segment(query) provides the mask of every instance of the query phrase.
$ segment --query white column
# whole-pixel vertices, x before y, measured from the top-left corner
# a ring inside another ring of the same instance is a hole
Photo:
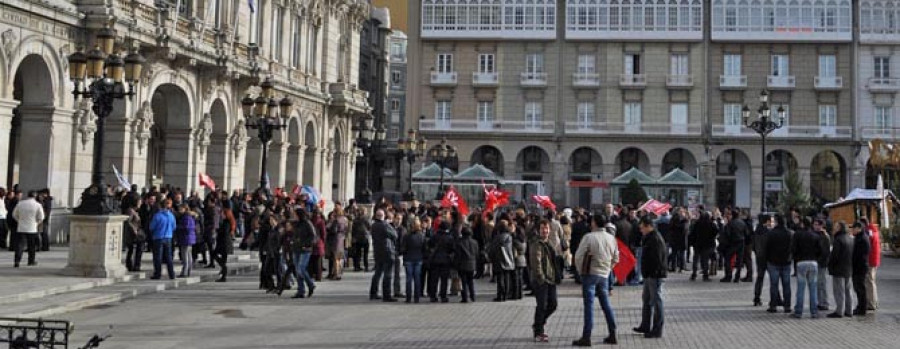
[[[8,170],[13,164],[10,163],[9,150],[12,126],[13,109],[18,105],[18,101],[4,99],[0,99],[0,186],[6,187]]]
[[[272,141],[269,146],[267,170],[270,178],[270,186],[273,190],[277,187],[284,187],[286,175],[287,150],[290,144],[285,142]]]

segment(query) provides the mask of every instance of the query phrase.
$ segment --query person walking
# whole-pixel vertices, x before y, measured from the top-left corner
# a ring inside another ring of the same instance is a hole
[[[369,254],[371,223],[362,208],[358,208],[352,223],[352,241],[354,272],[364,271],[369,272],[369,263],[368,258]],[[364,265],[364,269],[360,267]]]
[[[150,231],[152,235],[153,245],[153,255],[154,271],[151,279],[158,280],[161,276],[161,267],[163,262],[166,263],[169,279],[175,279],[174,264],[172,254],[172,239],[176,224],[174,216],[172,212],[172,199],[165,199],[161,208],[153,217],[150,222]]]
[[[725,271],[725,275],[721,282],[739,282],[742,267],[743,257],[744,237],[750,234],[745,222],[740,217],[740,211],[735,209],[729,212],[731,218],[720,237],[721,248],[724,255]],[[736,273],[732,272],[736,269]]]
[[[515,267],[515,263],[513,255],[512,242],[508,226],[501,224],[491,243],[491,258],[493,265],[492,269],[494,273],[496,284],[496,296],[493,301],[498,302],[502,302],[507,300],[509,293],[511,274]],[[548,220],[548,227],[550,223]]]
[[[26,199],[19,202],[12,211],[12,217],[17,223],[17,241],[15,245],[14,264],[15,269],[19,267],[22,257],[24,244],[27,244],[28,254],[28,260],[27,265],[36,267],[37,263],[35,257],[37,249],[39,225],[43,222],[45,214],[42,205],[36,201],[36,191],[29,191]]]
[[[757,226],[752,236],[753,250],[756,256],[756,264],[758,272],[756,278],[754,286],[754,297],[753,302],[754,306],[761,306],[761,292],[767,269],[767,261],[765,248],[767,244],[768,234],[774,227],[774,219],[769,215],[760,213]],[[770,307],[773,302],[775,300],[770,300]]]
[[[381,299],[385,302],[397,302],[397,299],[392,297],[391,289],[392,267],[396,251],[397,233],[389,223],[385,221],[385,214],[384,210],[380,209],[376,211],[372,228],[373,249],[375,261],[375,271],[371,282],[370,291],[370,300],[374,300]],[[382,287],[382,293],[383,297],[378,297],[378,284],[380,280]]]
[[[642,273],[644,277],[644,285],[642,299],[642,320],[640,325],[634,328],[634,332],[643,333],[645,338],[661,338],[663,333],[664,319],[664,306],[662,297],[664,280],[667,276],[667,270],[666,266],[667,254],[665,242],[661,235],[656,231],[650,217],[646,216],[639,221],[639,229],[643,236]]]
[[[787,228],[783,216],[775,215],[776,227],[769,233],[766,242],[766,249],[767,268],[770,278],[770,304],[767,311],[771,313],[777,312],[777,300],[781,300],[785,313],[791,313],[791,287],[790,283],[792,259],[791,252],[791,247],[792,231]],[[779,281],[782,288],[783,294],[779,292]]]
[[[341,280],[343,275],[345,242],[350,225],[349,219],[345,215],[342,206],[336,206],[332,214],[328,227],[329,237],[333,236],[333,244],[329,246],[332,258],[331,265],[329,272],[332,280]]]
[[[805,289],[809,288],[809,301],[810,313],[812,318],[818,318],[818,262],[824,253],[821,238],[817,233],[812,231],[812,223],[809,218],[803,217],[803,228],[794,235],[792,240],[791,251],[797,264],[797,295],[796,302],[792,316],[795,318],[802,318],[804,305]]]
[[[227,266],[228,256],[234,253],[234,240],[236,228],[236,221],[234,217],[230,200],[227,199],[227,192],[222,191],[222,194],[226,199],[220,202],[223,206],[221,210],[222,223],[217,231],[214,257],[214,261],[220,265],[220,278],[215,282],[227,282],[228,268]]]
[[[582,284],[582,294],[584,309],[584,324],[581,338],[572,342],[573,346],[591,347],[591,335],[593,327],[593,298],[597,296],[606,321],[609,335],[603,340],[603,344],[617,344],[615,314],[609,300],[609,275],[613,267],[618,261],[619,256],[618,245],[614,237],[605,231],[606,217],[598,213],[591,217],[590,233],[586,234],[578,244],[578,248],[574,256],[573,264],[575,265]]]
[[[188,208],[188,204],[182,204],[179,208],[179,216],[176,228],[177,241],[179,246],[180,257],[182,264],[182,268],[178,278],[190,277],[193,267],[192,248],[196,241],[196,215]]]
[[[475,302],[474,276],[479,252],[479,247],[478,243],[473,237],[473,231],[467,227],[463,227],[461,231],[461,237],[456,243],[453,256],[458,274],[460,275],[462,285],[461,290],[461,303]]]
[[[532,328],[535,342],[549,342],[549,337],[545,331],[546,320],[557,310],[558,300],[557,289],[558,279],[557,274],[562,270],[557,270],[555,249],[550,243],[551,228],[550,221],[545,219],[540,221],[538,229],[539,234],[530,245],[529,253],[530,267],[529,265],[530,280],[536,301],[536,306]]]
[[[297,216],[297,220],[288,222],[288,229],[291,229],[292,235],[291,251],[295,265],[295,270],[297,282],[297,293],[291,298],[304,298],[312,296],[316,286],[312,278],[309,273],[308,268],[312,252],[317,243],[318,237],[314,228],[309,219],[307,211],[301,208],[296,210]],[[305,287],[309,289],[305,295]]]
[[[853,255],[854,241],[848,230],[846,222],[841,221],[837,224],[833,241],[832,248],[828,261],[828,269],[829,273],[832,277],[833,291],[835,302],[835,311],[826,317],[833,318],[851,317],[852,302],[850,280],[853,273],[853,266],[852,261]]]
[[[868,272],[865,279],[867,304],[867,310],[872,311],[876,310],[878,305],[878,300],[876,278],[876,272],[881,262],[881,253],[880,232],[878,227],[873,223],[868,223],[866,219],[861,219],[862,223],[866,228],[870,244],[870,250],[868,258],[869,266]]]
[[[710,261],[713,257],[718,229],[709,212],[703,211],[691,229],[691,233],[694,249],[694,256],[692,266],[692,272],[690,280],[695,281],[698,273],[698,260],[703,281],[710,282]]]
[[[865,278],[869,271],[869,264],[870,243],[869,239],[864,232],[864,227],[861,222],[855,222],[851,230],[854,236],[854,244],[852,258],[852,275],[853,287],[857,297],[857,306],[852,315],[865,316],[868,310],[867,291],[865,285]]]
[[[828,264],[831,248],[831,236],[826,230],[825,221],[820,218],[816,218],[813,222],[813,231],[820,237],[819,241],[821,246],[822,254],[817,262],[818,268],[818,272],[817,279],[818,283],[817,287],[818,293],[818,310],[823,311],[829,311],[829,304],[826,283],[826,277],[828,268]]]

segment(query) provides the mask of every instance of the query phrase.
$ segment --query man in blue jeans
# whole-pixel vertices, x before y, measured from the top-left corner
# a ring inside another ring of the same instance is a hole
[[[172,199],[165,199],[163,206],[153,217],[150,223],[150,230],[152,234],[153,246],[153,255],[154,271],[151,279],[158,280],[161,276],[161,265],[163,258],[167,265],[167,271],[170,280],[175,278],[174,266],[172,252],[172,237],[176,226],[174,216],[172,212]]]
[[[388,223],[391,219],[380,209],[375,212],[371,235],[372,236],[375,261],[375,271],[371,282],[370,291],[370,300],[375,300],[380,299],[385,302],[397,302],[397,299],[392,297],[391,289],[392,283],[391,281],[393,268],[393,263],[395,259],[398,236],[396,230]],[[382,287],[382,297],[378,297],[378,288],[380,280]]]
[[[812,231],[810,227],[812,222],[809,218],[803,218],[803,228],[794,235],[791,248],[792,254],[797,262],[797,301],[792,316],[796,318],[802,318],[804,304],[805,290],[808,286],[809,292],[809,305],[812,318],[818,318],[818,292],[817,288],[818,284],[817,280],[818,274],[818,261],[824,253],[821,241],[822,237],[817,233]]]
[[[642,301],[642,320],[640,325],[632,330],[639,333],[644,333],[644,338],[661,338],[663,333],[664,319],[664,306],[662,297],[664,280],[667,276],[667,250],[665,242],[660,233],[655,230],[653,220],[648,216],[643,216],[639,223],[639,229],[643,237],[642,272],[644,279]]]
[[[318,237],[312,224],[309,220],[306,210],[298,210],[298,222],[288,222],[287,228],[289,232],[293,232],[292,250],[297,282],[297,291],[293,298],[302,298],[311,297],[316,287],[308,271],[308,267],[312,250],[317,243]],[[308,294],[304,294],[305,286],[309,288]]]
[[[591,335],[593,327],[593,299],[595,295],[599,297],[600,305],[606,319],[609,335],[602,343],[607,344],[617,344],[615,315],[609,300],[609,278],[612,268],[618,261],[619,252],[617,243],[614,236],[605,232],[606,218],[602,215],[598,214],[591,217],[591,232],[583,237],[574,256],[574,263],[582,281],[584,312],[584,324],[582,337],[571,344],[575,346],[591,347]],[[599,294],[595,291],[599,290]]]
[[[777,300],[781,298],[785,313],[791,313],[791,290],[790,281],[792,261],[791,250],[792,233],[786,227],[784,217],[780,214],[775,216],[776,226],[767,234],[765,251],[766,251],[767,268],[770,278],[770,304],[767,311],[771,313],[777,312]],[[779,293],[779,281],[783,288],[783,297]]]

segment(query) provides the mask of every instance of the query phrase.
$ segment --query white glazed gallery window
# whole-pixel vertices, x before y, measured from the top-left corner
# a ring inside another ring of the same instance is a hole
[[[527,102],[525,106],[525,129],[540,129],[542,122],[542,103],[538,102]]]
[[[302,50],[302,46],[301,17],[297,15],[291,17],[291,41],[291,67],[295,69],[300,68],[301,64]]]
[[[577,121],[579,129],[589,129],[593,127],[595,116],[595,104],[591,102],[582,102],[577,104]]]
[[[442,100],[444,101],[436,101],[436,107],[435,114],[436,128],[445,130],[450,128],[450,122],[452,118],[451,109],[451,101]]]
[[[477,108],[477,125],[478,129],[484,130],[493,128],[494,116],[494,101],[479,101]]]
[[[636,75],[641,74],[641,54],[626,54],[624,57],[624,75]]]
[[[642,105],[639,103],[631,102],[625,104],[624,109],[624,117],[623,119],[625,132],[632,133],[640,132],[641,121],[642,115]]]
[[[723,113],[724,117],[724,130],[726,134],[733,135],[737,135],[741,133],[742,121],[742,104],[725,104]]]
[[[400,109],[400,100],[398,99],[392,99],[390,104],[391,106],[391,111],[399,111]]]

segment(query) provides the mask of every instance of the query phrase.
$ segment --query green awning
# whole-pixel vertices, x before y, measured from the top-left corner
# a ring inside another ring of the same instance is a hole
[[[441,168],[436,163],[432,163],[429,165],[424,167],[418,171],[413,174],[413,179],[439,179],[441,176]],[[447,180],[451,179],[454,175],[453,171],[448,168],[444,168],[444,178]]]
[[[624,186],[628,184],[632,179],[636,179],[640,185],[653,185],[657,184],[657,180],[648,175],[635,167],[633,167],[611,181],[610,184],[620,186]]]
[[[681,169],[675,168],[666,174],[657,181],[657,184],[664,186],[691,186],[702,187],[703,183],[697,179]]]
[[[468,168],[458,173],[454,178],[454,180],[477,181],[490,181],[495,182],[499,180],[497,176],[494,172],[480,164],[474,164]]]

